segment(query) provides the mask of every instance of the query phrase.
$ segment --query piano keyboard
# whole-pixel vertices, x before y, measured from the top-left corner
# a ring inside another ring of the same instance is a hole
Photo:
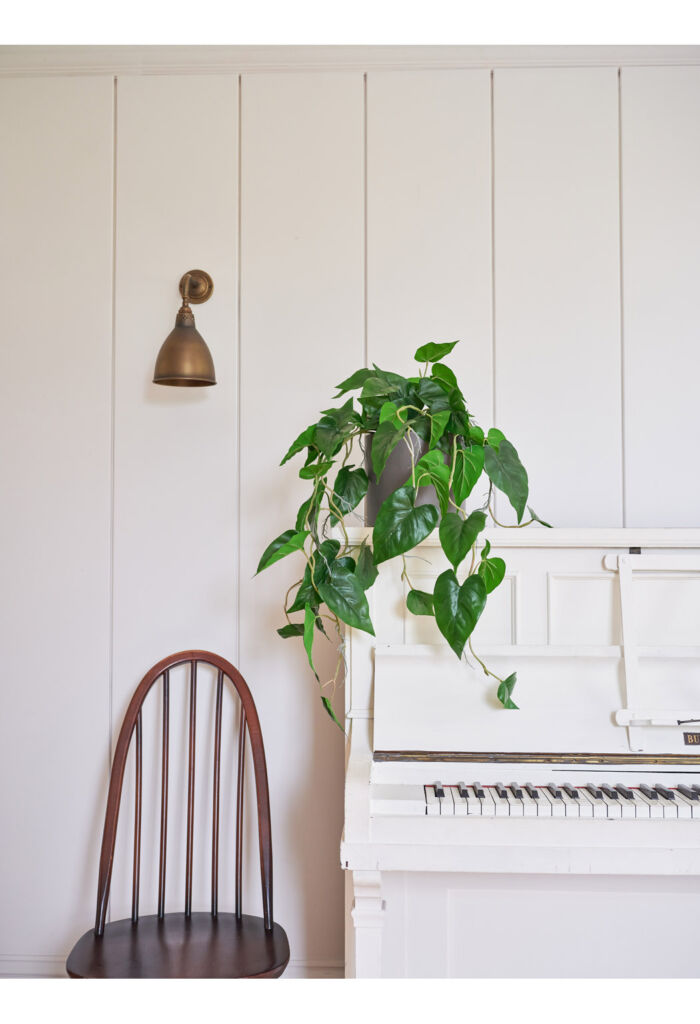
[[[391,815],[410,816],[463,816],[523,818],[654,819],[700,819],[700,785],[683,783],[673,786],[640,784],[636,786],[595,782],[577,784],[559,783],[540,784],[520,783],[482,785],[478,782],[446,784],[437,781],[431,785],[374,785],[372,789],[371,816]]]

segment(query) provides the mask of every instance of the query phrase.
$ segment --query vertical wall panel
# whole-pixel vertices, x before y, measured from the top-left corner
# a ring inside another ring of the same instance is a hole
[[[625,440],[627,525],[642,527],[693,527],[700,521],[700,486],[694,464],[695,445],[700,434],[700,405],[697,400],[698,336],[698,293],[700,277],[700,68],[629,68],[622,71],[621,94],[623,210],[623,261],[625,380]]]
[[[117,94],[117,269],[116,282],[114,672],[113,723],[115,736],[129,697],[144,671],[165,655],[186,648],[208,648],[236,661],[236,555],[237,293],[238,87],[233,76],[122,77]],[[200,267],[213,275],[214,293],[207,303],[194,308],[197,326],[212,351],[218,384],[208,388],[166,388],[151,384],[157,350],[172,327],[179,302],[178,283],[183,272]],[[173,751],[167,909],[183,908],[184,776],[186,681],[181,675],[171,681]],[[195,825],[201,845],[195,866],[195,904],[206,907],[209,882],[206,847],[209,833],[211,766],[204,740],[211,734],[211,691],[201,684],[198,718],[201,735]],[[158,779],[158,751],[154,746],[158,707],[144,724],[144,775],[155,804]],[[112,911],[116,917],[128,912],[128,896],[122,872],[129,862],[126,854],[117,860]],[[157,868],[153,858],[145,865],[142,886],[145,913],[155,909]],[[145,807],[143,849],[154,851],[157,815]],[[126,814],[120,830],[120,852],[130,840],[130,817]]]
[[[297,477],[298,461],[279,469],[279,462],[291,440],[331,402],[335,384],[363,362],[363,82],[361,74],[294,74],[245,76],[242,83],[241,486],[241,665],[252,686],[260,708],[272,785],[272,820],[275,855],[275,914],[289,932],[294,957],[324,962],[343,959],[343,882],[337,858],[343,818],[343,737],[324,712],[300,643],[280,640],[274,629],[283,623],[282,607],[285,590],[301,573],[300,559],[291,557],[253,579],[259,557],[270,540],[294,524],[295,511],[309,490]],[[317,666],[324,682],[333,672],[335,657],[324,642],[318,642]]]
[[[0,149],[0,278],[3,292],[2,367],[0,386],[2,507],[1,676],[0,752],[2,856],[0,879],[0,952],[11,972],[15,957],[61,955],[88,925],[94,912],[98,830],[105,779],[109,688],[109,557],[113,80],[107,77],[1,80],[0,113],[3,143]]]
[[[399,372],[414,371],[413,352],[424,342],[461,340],[448,362],[458,374],[471,408],[482,422],[489,421],[492,413],[492,357],[490,73],[486,70],[460,71],[370,72],[367,79],[367,324],[369,361]]]
[[[532,504],[553,526],[622,526],[619,244],[618,85],[615,68],[499,70],[494,75],[496,422],[514,441],[529,472]],[[512,512],[503,500],[498,507],[509,522]]]

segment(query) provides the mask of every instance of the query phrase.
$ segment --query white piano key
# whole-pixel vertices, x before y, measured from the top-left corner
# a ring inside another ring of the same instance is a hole
[[[488,789],[482,788],[484,795],[483,799],[476,796],[476,792],[473,786],[468,787],[470,803],[470,809],[472,804],[472,798],[477,808],[476,813],[481,816],[490,817],[495,817],[495,806],[493,801],[490,796]]]
[[[663,815],[665,819],[678,819],[678,807],[675,800],[669,800],[659,795],[658,801],[663,809]]]
[[[534,799],[524,791],[521,800],[523,808],[523,817],[538,817],[538,805],[540,801]]]
[[[653,819],[664,818],[664,808],[659,799],[654,800],[647,797],[638,790],[636,796],[639,803],[647,805],[649,812],[649,817]]]
[[[421,786],[405,784],[375,784],[371,787],[370,816],[390,815],[401,816],[426,816],[426,801],[425,788]]]
[[[453,795],[453,788],[447,785],[443,786],[444,796],[441,800],[441,816],[445,816],[454,817],[455,813],[455,809]]]
[[[635,808],[635,815],[637,820],[646,820],[650,818],[650,801],[645,799],[637,790],[633,790],[633,800]]]
[[[440,800],[436,795],[432,785],[424,786],[427,809],[427,814],[431,816],[440,816],[441,811],[440,806]]]
[[[461,796],[458,789],[455,785],[450,787],[452,796],[455,816],[467,817],[470,812],[468,797]]]
[[[586,790],[581,790],[580,788],[581,799],[587,801],[590,805],[593,818],[597,819],[608,818],[607,807],[603,799],[596,799]]]
[[[695,817],[700,817],[700,808],[696,809],[697,801],[692,801],[688,799],[676,790],[675,793],[675,800],[678,806],[678,818],[691,819]]]
[[[576,791],[578,794],[579,814],[579,818],[586,818],[590,819],[594,817],[594,810],[592,800],[585,790],[583,790],[576,786]]]
[[[622,818],[622,810],[619,799],[614,799],[603,793],[603,801],[607,808],[607,815],[608,819],[618,819]]]
[[[487,787],[487,794],[490,794],[495,806],[495,813],[496,817],[510,817],[510,806],[507,798],[501,798],[493,787]]]
[[[510,816],[515,818],[516,817],[520,818],[524,816],[524,799],[516,797],[510,791],[508,794],[508,800],[510,807]]]
[[[566,816],[566,806],[563,799],[554,798],[546,788],[540,788],[540,802],[549,801],[551,817],[562,818]]]
[[[579,807],[580,801],[572,798],[562,790],[562,797],[565,807],[565,816],[568,818],[578,818],[580,815],[580,811]]]
[[[618,794],[619,798],[618,802],[620,806],[621,816],[624,819],[635,819],[637,815],[634,799],[628,799],[621,794]]]

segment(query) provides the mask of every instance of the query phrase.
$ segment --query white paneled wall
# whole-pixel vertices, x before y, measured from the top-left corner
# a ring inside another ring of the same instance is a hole
[[[498,426],[513,440],[529,473],[533,507],[555,526],[623,526],[621,442],[619,192],[618,147],[618,76],[615,68],[561,69],[498,69],[494,75],[495,413]],[[505,499],[497,507],[508,523],[513,521]]]
[[[634,69],[622,70],[622,161],[624,302],[625,414],[625,469],[627,526],[697,526],[700,516],[700,495],[694,449],[700,436],[700,404],[698,396],[700,253],[700,68]]]
[[[342,737],[323,712],[300,645],[277,638],[283,592],[296,575],[292,559],[254,578],[258,557],[268,541],[289,526],[305,491],[292,467],[277,468],[288,442],[331,402],[335,384],[366,360],[407,372],[416,346],[428,340],[462,340],[452,359],[477,418],[511,434],[530,472],[533,506],[556,526],[697,526],[700,489],[687,454],[700,431],[694,298],[700,271],[700,70],[689,68],[597,67],[503,68],[498,68],[280,71],[275,73],[101,75],[0,77],[0,212],[3,302],[1,398],[2,434],[2,774],[3,872],[0,878],[0,973],[55,971],[77,935],[91,925],[109,749],[131,691],[150,664],[177,648],[209,646],[240,664],[258,702],[268,754],[274,839],[276,916],[289,931],[295,972],[337,972],[342,961]],[[214,297],[195,312],[213,354],[219,383],[214,389],[160,389],[150,383],[156,352],[175,320],[179,276],[198,265],[213,274]],[[210,782],[201,771],[196,800],[198,836],[208,836]],[[182,833],[182,769],[175,764],[172,781],[172,834]],[[170,860],[169,906],[178,906],[183,886],[181,847]],[[209,698],[201,687],[198,746],[204,761],[210,740]],[[153,908],[155,861],[144,859],[143,909]],[[253,911],[258,899],[252,830],[246,890]],[[157,796],[157,762],[146,761],[145,811]],[[126,910],[125,871],[116,866],[113,912]],[[197,894],[204,906],[208,884],[203,843]],[[323,680],[334,670],[333,654],[318,650]],[[184,738],[183,708],[174,708],[173,738]],[[156,694],[145,733],[155,733],[159,704]],[[120,850],[130,841],[130,813],[124,813]],[[224,837],[224,892],[232,879]]]

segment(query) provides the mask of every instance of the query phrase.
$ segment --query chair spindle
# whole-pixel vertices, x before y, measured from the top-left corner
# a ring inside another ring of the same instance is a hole
[[[142,715],[140,710],[136,721],[135,738],[135,762],[136,768],[135,781],[134,840],[133,867],[132,900],[132,912],[131,916],[134,923],[138,921],[139,911],[140,867],[142,804]]]
[[[246,722],[245,709],[241,703],[241,712],[238,745],[237,799],[236,804],[236,856],[235,879],[235,916],[240,920],[242,913],[242,857],[243,835],[243,806]]]
[[[161,803],[160,826],[159,871],[158,896],[158,917],[162,919],[165,913],[166,864],[167,846],[168,794],[169,756],[169,670],[165,669],[163,675],[162,716],[162,753],[161,776]]]
[[[185,915],[191,917],[192,897],[193,846],[194,840],[194,808],[195,786],[195,749],[196,715],[197,671],[197,663],[194,659],[191,663],[190,692],[189,738],[188,792],[187,815],[186,872],[185,899]]]
[[[218,912],[218,879],[219,857],[219,819],[220,797],[220,766],[222,715],[223,688],[224,680],[223,671],[219,670],[217,679],[215,723],[214,750],[213,781],[212,847],[212,882],[211,909],[212,915],[216,916]]]

